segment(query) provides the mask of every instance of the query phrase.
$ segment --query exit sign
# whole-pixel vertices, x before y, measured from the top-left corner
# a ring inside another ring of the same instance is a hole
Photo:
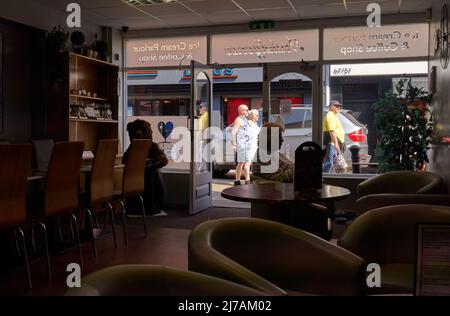
[[[275,22],[273,21],[253,21],[249,23],[249,26],[251,30],[258,30],[269,29],[273,29],[275,24]]]

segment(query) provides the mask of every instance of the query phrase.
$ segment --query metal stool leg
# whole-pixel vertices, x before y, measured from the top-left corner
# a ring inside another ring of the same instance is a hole
[[[46,254],[48,271],[48,275],[49,279],[52,279],[52,276],[50,262],[49,250],[48,243],[47,230],[45,224],[41,222],[39,222],[37,223],[41,226],[44,238],[44,245]]]
[[[144,202],[142,197],[139,193],[138,196],[141,202],[142,216],[144,227],[145,237],[146,239],[148,235],[147,228],[146,218]]]
[[[97,258],[96,242],[94,234],[93,220],[93,216],[91,211],[87,208],[85,210],[88,215],[89,219],[88,218],[89,224],[89,229],[91,233],[91,237],[93,252],[95,258]]]
[[[112,229],[115,245],[116,250],[118,246],[116,231],[114,216],[113,208],[109,202],[106,202],[107,208],[109,212],[109,214],[111,218]]]
[[[35,224],[34,221],[31,225],[31,240],[33,253],[36,254],[37,252],[36,242],[35,235]]]
[[[124,235],[125,241],[126,246],[128,243],[128,239],[126,223],[126,219],[124,202],[122,200],[118,202],[121,204],[122,210],[123,226]]]
[[[93,213],[93,214],[96,227],[98,228],[100,227],[99,224],[97,214],[94,209],[92,213]]]
[[[63,236],[62,231],[60,218],[58,215],[57,220],[58,231],[59,241],[62,242],[63,242],[64,238],[63,240]]]
[[[80,266],[83,267],[83,262],[81,246],[80,242],[79,231],[78,221],[76,217],[73,213],[71,213],[72,219],[75,225],[76,232],[75,236],[76,236],[79,253],[80,262]]]
[[[24,255],[24,259],[27,272],[29,286],[31,290],[32,286],[31,276],[28,258],[26,244],[25,236],[23,231],[20,227],[16,227],[18,228],[14,231],[16,232],[18,231],[20,235],[22,242],[23,251]]]
[[[21,256],[20,248],[18,242],[17,230],[15,228],[14,233],[14,237],[15,241],[16,251],[19,257]]]
[[[75,236],[73,226],[72,220],[69,220],[71,235],[72,242],[75,242]]]

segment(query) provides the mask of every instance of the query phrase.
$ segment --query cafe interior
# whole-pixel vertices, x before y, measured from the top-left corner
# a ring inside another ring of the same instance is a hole
[[[27,0],[0,2],[0,296],[395,296],[450,295],[450,133],[449,0],[390,0],[368,1],[334,0],[81,0]],[[276,168],[264,171],[264,163],[252,162],[249,179],[236,179],[238,150],[227,151],[244,126],[262,127],[255,138],[260,158],[262,148],[272,148],[268,156],[276,160]],[[342,123],[345,138],[335,149],[328,136],[337,134],[325,123],[329,114]],[[245,119],[241,105],[245,104],[259,120]],[[332,149],[332,171],[322,169]],[[206,153],[215,144],[214,155]]]

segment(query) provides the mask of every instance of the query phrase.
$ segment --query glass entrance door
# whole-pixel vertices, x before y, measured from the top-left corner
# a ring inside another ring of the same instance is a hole
[[[209,129],[211,120],[212,106],[212,87],[213,69],[195,61],[191,61],[191,114],[189,118],[189,127],[191,135],[191,151],[190,174],[190,197],[189,210],[190,214],[194,214],[207,208],[212,205],[212,177],[211,156],[209,143],[210,141],[210,134]]]
[[[322,102],[318,89],[314,88],[314,83],[319,81],[319,67],[314,64],[270,64],[265,67],[265,84],[268,88],[264,89],[264,104],[263,111],[270,111],[263,115],[268,121],[276,123],[280,125],[284,128],[283,143],[280,151],[294,162],[296,148],[304,142],[314,140],[320,144],[320,127]]]

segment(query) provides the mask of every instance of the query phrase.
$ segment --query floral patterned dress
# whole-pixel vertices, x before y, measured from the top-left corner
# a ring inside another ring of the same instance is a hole
[[[251,151],[251,143],[252,135],[253,131],[248,120],[242,116],[238,116],[241,122],[241,125],[238,130],[236,136],[237,158],[237,162],[252,162]]]

